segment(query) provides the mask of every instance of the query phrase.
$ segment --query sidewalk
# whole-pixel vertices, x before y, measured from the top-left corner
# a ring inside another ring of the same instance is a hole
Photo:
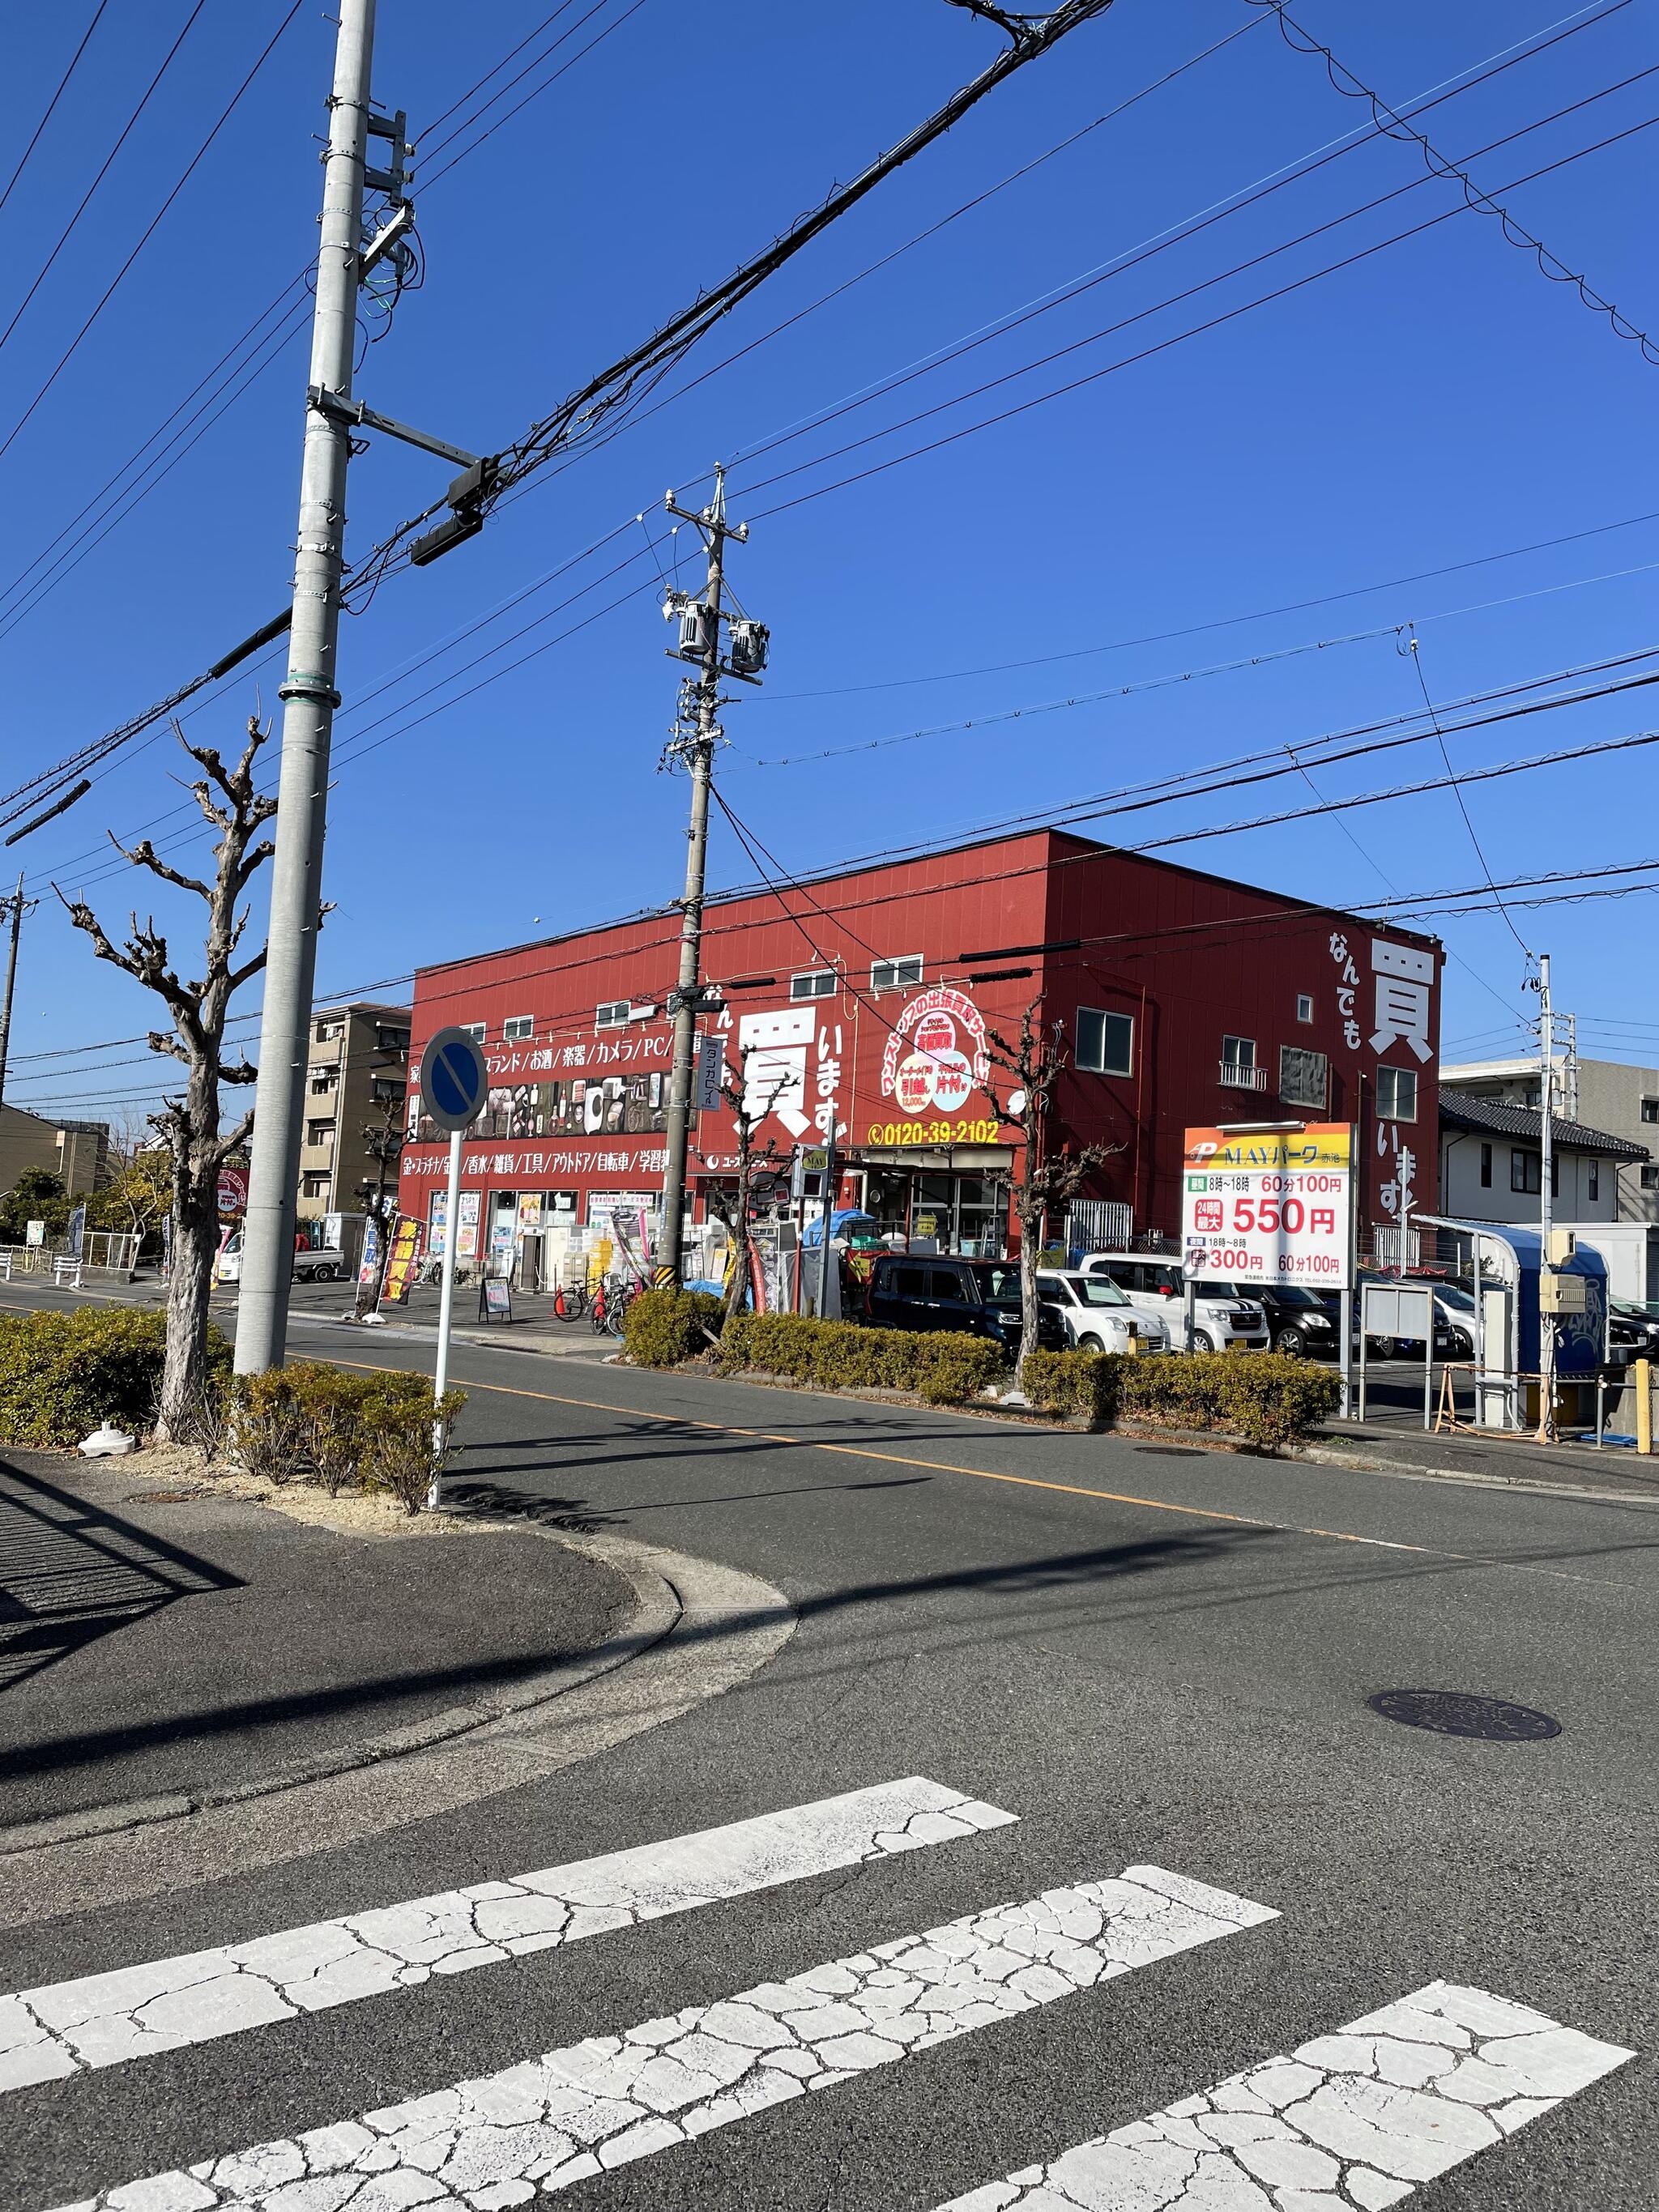
[[[1392,1471],[1454,1475],[1505,1486],[1523,1485],[1547,1489],[1588,1490],[1659,1504],[1659,1457],[1638,1458],[1632,1449],[1610,1447],[1597,1451],[1593,1443],[1538,1445],[1526,1437],[1486,1432],[1444,1432],[1437,1434],[1395,1420],[1384,1423],[1330,1422],[1303,1455]]]
[[[119,1460],[93,1465],[15,1449],[0,1460],[0,1687],[6,1741],[0,1768],[8,1826],[115,1804],[181,1796],[197,1802],[269,1786],[276,1773],[349,1767],[466,1724],[465,1709],[523,1702],[560,1668],[625,1629],[635,1604],[631,1584],[613,1570],[533,1532],[489,1522],[466,1530],[426,1520],[396,1535],[342,1534],[192,1483],[171,1491]]]

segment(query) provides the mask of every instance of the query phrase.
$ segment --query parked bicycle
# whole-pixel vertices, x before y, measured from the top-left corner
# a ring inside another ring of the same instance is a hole
[[[561,1281],[556,1287],[553,1304],[553,1314],[562,1323],[573,1324],[580,1321],[588,1310],[589,1302],[587,1291],[581,1284],[565,1285]]]

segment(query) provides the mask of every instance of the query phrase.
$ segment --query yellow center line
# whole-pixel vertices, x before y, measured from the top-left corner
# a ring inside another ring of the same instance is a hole
[[[966,1476],[981,1480],[1116,1503],[1181,1516],[1260,1528],[1466,1564],[1498,1568],[1602,1587],[1630,1587],[1612,1578],[1576,1574],[1567,1571],[1316,1527],[1307,1527],[1041,1478],[1022,1476],[954,1463],[667,1414],[514,1386],[466,1382],[465,1388],[649,1421],[659,1425],[775,1443],[783,1445]],[[374,1372],[406,1372],[410,1370],[341,1359],[332,1363]]]

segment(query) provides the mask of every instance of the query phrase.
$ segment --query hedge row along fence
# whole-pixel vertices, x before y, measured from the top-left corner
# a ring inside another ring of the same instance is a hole
[[[1195,1431],[1222,1430],[1267,1448],[1276,1448],[1312,1432],[1339,1405],[1340,1385],[1334,1371],[1304,1359],[1237,1351],[1135,1358],[1079,1352],[1033,1353],[1022,1364],[1021,1385],[1031,1405],[1047,1412],[1086,1418],[1094,1426],[1109,1427],[1122,1418]]]
[[[208,1388],[200,1418],[203,1442],[241,1468],[277,1483],[313,1480],[335,1497],[346,1489],[390,1493],[412,1513],[419,1511],[441,1461],[434,1437],[434,1416],[451,1423],[466,1401],[455,1390],[435,1407],[428,1379],[414,1372],[358,1376],[317,1363],[297,1363],[260,1376],[232,1378],[230,1345],[216,1328],[210,1331]],[[165,1350],[165,1317],[156,1311],[92,1308],[69,1314],[43,1311],[0,1317],[0,1443],[70,1450],[106,1419],[139,1436],[153,1425]]]

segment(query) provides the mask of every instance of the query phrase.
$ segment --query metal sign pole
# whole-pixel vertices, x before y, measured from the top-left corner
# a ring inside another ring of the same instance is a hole
[[[441,1406],[447,1388],[459,1227],[459,1190],[463,1133],[459,1127],[450,1133],[445,1237],[434,1390],[434,1406]],[[427,1500],[428,1510],[435,1510],[440,1503],[441,1473],[434,1468]],[[441,1455],[444,1441],[444,1425],[441,1416],[434,1417],[434,1447]]]

